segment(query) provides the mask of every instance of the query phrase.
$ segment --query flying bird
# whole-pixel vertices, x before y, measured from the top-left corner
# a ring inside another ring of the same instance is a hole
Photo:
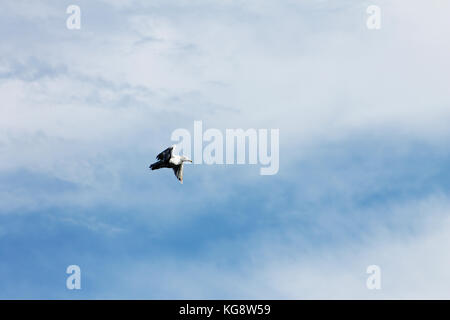
[[[149,169],[154,170],[162,168],[172,168],[175,175],[182,185],[183,182],[183,162],[191,162],[193,161],[184,156],[174,155],[173,152],[176,146],[177,145],[173,145],[160,153],[155,157],[158,161],[150,165]]]

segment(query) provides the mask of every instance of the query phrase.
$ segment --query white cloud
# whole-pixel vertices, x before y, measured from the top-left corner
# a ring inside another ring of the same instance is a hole
[[[216,6],[204,1],[196,1],[194,10],[184,2],[166,3],[128,2],[111,8],[105,3],[101,6],[82,5],[87,20],[80,32],[67,30],[55,15],[56,9],[47,10],[42,6],[32,14],[34,7],[24,7],[23,2],[8,2],[8,8],[21,14],[24,23],[36,22],[36,15],[43,10],[52,14],[47,27],[41,25],[35,38],[22,40],[20,28],[3,41],[1,71],[9,76],[0,79],[2,144],[0,151],[4,156],[0,165],[3,170],[22,168],[49,173],[72,182],[93,184],[96,180],[94,170],[98,170],[106,157],[129,148],[156,152],[176,128],[192,126],[192,120],[203,120],[205,127],[280,128],[282,149],[280,157],[289,165],[292,146],[320,146],[325,141],[345,139],[355,133],[385,131],[440,143],[448,134],[449,101],[445,85],[448,81],[450,65],[445,57],[450,45],[444,41],[448,23],[441,3],[403,2],[382,2],[383,28],[378,32],[366,30],[364,6],[345,3],[334,10],[327,9],[323,2],[295,2],[271,3],[227,1]],[[100,18],[106,14],[112,22],[107,29]],[[132,10],[132,4],[138,5],[139,10]]]
[[[172,259],[165,257],[156,261],[133,261],[132,265],[125,262],[120,269],[113,270],[108,276],[115,280],[97,292],[98,297],[130,298],[213,299],[399,299],[449,299],[450,276],[448,272],[450,257],[447,248],[450,238],[449,199],[431,197],[423,200],[389,208],[389,213],[402,220],[413,211],[427,215],[413,224],[423,224],[423,230],[416,232],[401,232],[380,226],[373,228],[359,241],[352,240],[338,241],[333,245],[322,246],[298,233],[293,235],[292,241],[265,234],[257,234],[252,240],[221,243],[211,243],[207,254],[201,258],[193,259]],[[369,290],[366,286],[366,267],[374,264],[381,267],[381,290]],[[234,265],[228,258],[238,256],[238,262]],[[115,290],[115,285],[121,286],[122,291]],[[127,270],[127,276],[122,278],[123,270]]]

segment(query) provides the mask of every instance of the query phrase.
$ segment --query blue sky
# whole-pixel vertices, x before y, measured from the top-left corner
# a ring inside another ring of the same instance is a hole
[[[449,298],[450,228],[448,121],[450,117],[448,39],[450,5],[437,1],[342,1],[330,4],[326,1],[127,1],[5,1],[0,12],[0,239],[0,299],[124,299],[317,298],[334,299]],[[280,170],[275,176],[260,176],[258,165],[186,165],[184,184],[180,185],[169,170],[150,173],[148,167],[157,153],[169,145],[171,133],[178,128],[193,129],[193,121],[202,120],[204,128],[278,128],[280,132]],[[82,290],[66,289],[66,267],[73,264],[81,266]],[[366,267],[375,264],[381,266],[382,290],[366,289]],[[382,8],[382,29],[368,31],[366,7],[374,3]],[[81,30],[66,29],[66,7],[72,3],[81,7]]]

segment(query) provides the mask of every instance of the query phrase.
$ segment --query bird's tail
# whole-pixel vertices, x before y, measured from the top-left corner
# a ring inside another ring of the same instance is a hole
[[[157,162],[156,162],[152,164],[151,164],[149,168],[152,170],[154,170],[162,168],[162,165],[163,163],[159,161]]]

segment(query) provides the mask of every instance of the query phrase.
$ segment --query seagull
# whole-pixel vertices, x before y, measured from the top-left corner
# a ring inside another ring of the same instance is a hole
[[[173,152],[176,146],[177,145],[173,145],[160,153],[155,157],[158,161],[150,165],[149,169],[154,170],[162,168],[172,168],[175,175],[182,185],[183,182],[183,162],[192,162],[192,160],[184,156],[174,155]]]

